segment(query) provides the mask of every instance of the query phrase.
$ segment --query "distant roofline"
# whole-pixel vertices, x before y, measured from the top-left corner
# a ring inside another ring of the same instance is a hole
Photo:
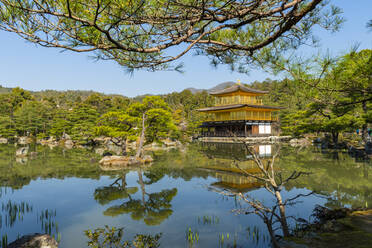
[[[209,94],[212,95],[217,95],[226,94],[238,91],[240,90],[241,91],[249,93],[264,94],[270,93],[268,91],[264,91],[255,89],[249,88],[243,85],[244,84],[236,83],[238,84],[234,84],[234,85],[222,90],[210,92]]]
[[[231,104],[233,105],[228,105],[209,107],[207,108],[197,109],[197,111],[202,112],[215,111],[222,110],[226,110],[239,108],[246,107],[256,108],[263,109],[271,109],[278,110],[283,109],[283,107],[273,106],[261,105],[243,104]]]

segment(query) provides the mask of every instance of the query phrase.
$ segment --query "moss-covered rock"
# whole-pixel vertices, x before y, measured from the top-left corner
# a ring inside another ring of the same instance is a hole
[[[301,238],[297,238],[297,240],[290,240],[299,244],[304,244],[310,247],[319,248],[337,248],[341,247],[346,248],[368,248],[372,247],[372,210],[357,211],[351,211],[344,217],[339,218],[326,221],[320,225],[316,225],[316,231],[315,226],[308,228]],[[314,235],[306,235],[311,232]]]

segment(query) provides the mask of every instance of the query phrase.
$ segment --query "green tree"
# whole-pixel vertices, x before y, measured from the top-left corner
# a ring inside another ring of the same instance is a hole
[[[367,136],[367,128],[370,123],[372,123],[372,70],[372,50],[367,49],[357,52],[353,51],[343,56],[338,63],[333,73],[333,80],[337,80],[339,82],[338,86],[335,90],[339,91],[343,97],[334,104],[340,108],[345,108],[360,114],[362,122],[361,126],[363,139],[366,141]]]
[[[10,93],[0,95],[1,104],[0,105],[1,114],[10,115],[10,117],[13,113],[24,101],[33,100],[33,97],[30,92],[27,91],[18,87],[12,89]]]
[[[195,109],[212,106],[214,102],[213,97],[209,95],[206,91],[197,92],[193,94],[190,90],[185,90],[181,92],[174,92],[165,96],[164,95],[164,99],[169,105],[173,111],[173,117],[179,127],[184,133],[188,135],[192,135],[198,132],[198,127],[206,118],[206,116]]]
[[[353,110],[356,109],[351,105],[346,105],[335,104],[345,100],[345,97],[337,91],[327,90],[321,90],[309,86],[302,89],[303,91],[303,100],[299,102],[302,106],[293,107],[285,111],[281,115],[281,124],[283,132],[286,134],[299,136],[308,133],[329,133],[331,136],[334,144],[338,143],[339,134],[343,132],[352,132],[362,125],[363,121]],[[340,83],[330,79],[323,81],[318,86],[326,84],[335,86]]]
[[[367,127],[371,122],[371,118],[372,82],[370,76],[372,72],[372,50],[363,50],[358,52],[354,49],[349,53],[339,57],[332,57],[328,55],[323,58],[317,57],[307,60],[295,59],[291,62],[282,61],[275,64],[272,68],[286,71],[290,77],[288,87],[290,91],[287,98],[287,104],[288,108],[281,113],[281,117],[283,130],[287,133],[303,134],[314,131],[321,132],[327,132],[331,134],[334,142],[338,141],[338,134],[341,132],[349,132],[354,131],[361,127],[363,131],[363,136],[366,141],[367,134]]]
[[[104,114],[99,118],[96,126],[95,131],[97,135],[102,135],[110,137],[112,142],[122,147],[122,154],[126,156],[126,143],[128,139],[135,140],[138,133],[137,129],[134,129],[139,121],[139,117],[129,115],[125,112],[111,111]]]
[[[15,136],[16,134],[15,125],[13,119],[9,116],[0,116],[0,137],[11,138]]]
[[[111,110],[114,111],[122,111],[127,109],[130,103],[130,99],[126,97],[122,96],[114,96],[112,99],[112,105]]]
[[[0,136],[2,136],[10,138],[17,134],[16,122],[14,114],[17,109],[22,108],[22,104],[30,100],[33,100],[33,97],[30,92],[24,90],[18,87],[12,89],[10,93],[0,94]],[[28,107],[28,110],[31,111],[31,107]],[[23,130],[22,136],[26,132]],[[37,115],[40,113],[33,113]],[[36,102],[33,103],[36,104]]]
[[[71,133],[71,131],[73,124],[69,119],[69,111],[61,108],[56,109],[53,114],[53,119],[51,123],[50,134],[56,137],[60,137],[64,134],[67,133],[67,134]]]
[[[167,137],[168,132],[176,132],[176,127],[173,122],[171,110],[165,101],[159,96],[148,96],[143,99],[142,103],[132,103],[128,109],[128,115],[138,118],[140,120],[137,124],[141,131],[139,147],[136,154],[136,158],[142,156],[142,150],[144,142],[152,142],[161,138]]]
[[[35,138],[39,134],[43,136],[47,135],[47,131],[49,130],[52,116],[51,115],[52,108],[45,103],[36,101],[24,101],[18,109],[14,113],[14,117],[16,129],[19,135],[26,135],[28,136],[32,134]]]
[[[68,115],[68,119],[72,124],[71,131],[70,136],[71,134],[72,139],[78,141],[79,143],[86,144],[92,141],[96,134],[95,129],[95,124],[98,118],[99,118],[99,114],[95,108],[85,104],[81,104],[76,106],[70,111]]]
[[[336,109],[332,108],[323,104],[319,105],[319,104],[314,103],[309,106],[309,109],[304,117],[308,117],[307,122],[303,127],[309,132],[322,132],[331,134],[333,143],[337,145],[339,138],[339,134],[343,132],[352,132],[356,130],[361,125],[362,121],[360,118],[358,118],[352,114],[347,112],[338,113]]]

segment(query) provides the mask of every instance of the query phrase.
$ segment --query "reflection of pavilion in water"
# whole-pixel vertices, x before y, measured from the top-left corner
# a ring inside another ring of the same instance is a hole
[[[243,144],[219,143],[202,143],[202,152],[211,159],[210,163],[202,167],[212,172],[214,177],[219,181],[212,184],[213,186],[240,192],[245,192],[262,186],[262,182],[252,177],[247,176],[244,171],[254,175],[261,176],[262,173],[254,161],[252,157]],[[270,161],[272,158],[273,146],[264,144],[266,145],[254,145],[253,148],[257,155],[258,154],[264,164]],[[234,160],[239,163],[239,168],[234,164]]]

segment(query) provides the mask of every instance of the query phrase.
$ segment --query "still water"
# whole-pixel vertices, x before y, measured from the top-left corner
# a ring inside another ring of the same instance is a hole
[[[255,166],[242,146],[212,145],[191,145],[185,149],[152,153],[156,162],[150,167],[137,168],[120,171],[108,171],[99,167],[98,161],[99,157],[93,152],[75,149],[66,151],[61,148],[32,147],[38,152],[37,156],[21,159],[15,159],[15,147],[10,145],[0,145],[0,239],[6,239],[10,242],[23,235],[33,233],[49,233],[59,240],[61,248],[87,247],[87,239],[84,234],[84,230],[107,226],[124,227],[125,239],[132,239],[135,234],[152,234],[163,233],[160,242],[162,247],[270,247],[270,241],[266,227],[260,218],[253,214],[238,214],[231,210],[246,208],[245,204],[234,197],[221,195],[215,191],[227,189],[233,192],[242,192],[268,205],[273,205],[273,197],[260,183],[239,173],[231,162],[241,160],[240,167],[254,172]],[[280,150],[275,168],[285,175],[290,175],[294,170],[312,173],[290,182],[282,192],[282,196],[286,198],[315,191],[315,194],[302,199],[296,205],[287,208],[287,215],[309,219],[316,204],[332,207],[342,206],[367,207],[372,205],[372,181],[369,177],[372,173],[372,163],[367,161],[357,161],[345,152],[325,152],[315,147],[303,148],[295,148],[283,146]],[[256,150],[264,161],[269,161],[278,148],[273,146],[258,146]],[[186,238],[190,229],[199,239],[192,242]]]

